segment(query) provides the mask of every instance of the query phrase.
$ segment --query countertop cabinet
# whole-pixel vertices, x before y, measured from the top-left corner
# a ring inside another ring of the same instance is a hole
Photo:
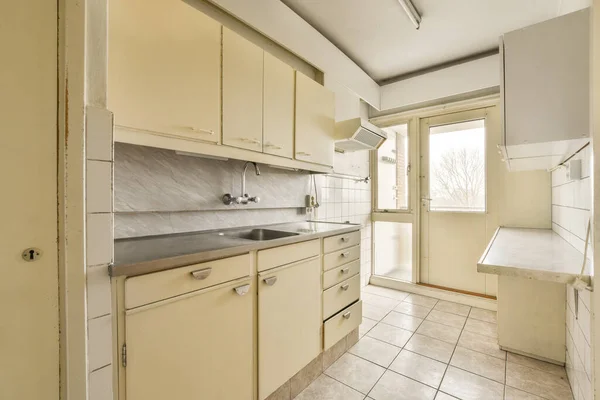
[[[335,121],[335,101],[334,94],[324,87],[301,73],[296,72],[296,109],[295,132],[295,159],[329,166],[333,166],[334,155]]]
[[[272,269],[259,274],[258,285],[258,312],[259,384],[259,400],[263,400],[311,361],[321,352],[322,345],[321,332],[322,321],[321,316],[321,264],[318,256],[310,259]]]
[[[262,152],[263,146],[262,136],[263,128],[263,50],[259,47],[227,28],[223,28],[223,144],[235,147]]]
[[[117,130],[122,129],[147,131],[164,136],[172,136],[212,143],[220,142],[221,122],[221,27],[219,23],[180,0],[169,0],[150,2],[139,0],[119,0],[111,3],[109,10],[108,81],[107,107],[113,112]]]
[[[126,379],[126,400],[203,399],[225,400],[253,398],[253,296],[252,279],[248,278],[226,283],[126,311],[127,374]]]

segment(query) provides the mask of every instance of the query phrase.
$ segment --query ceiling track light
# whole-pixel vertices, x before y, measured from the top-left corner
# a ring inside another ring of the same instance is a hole
[[[398,0],[398,1],[411,21],[415,26],[416,29],[418,30],[420,27],[421,20],[421,16],[414,6],[411,0]]]

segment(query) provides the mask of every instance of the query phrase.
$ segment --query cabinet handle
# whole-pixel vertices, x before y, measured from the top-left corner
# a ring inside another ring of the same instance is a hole
[[[267,285],[272,286],[276,283],[277,279],[276,275],[271,277],[266,278],[263,280]]]
[[[187,126],[189,127],[184,127],[187,129],[192,131],[192,132],[208,134],[213,135],[216,133],[212,130],[208,130],[195,127],[191,126]]]
[[[347,237],[342,237],[341,240],[344,244],[345,243],[349,241],[349,238]]]
[[[342,254],[341,252],[341,257],[345,258],[349,256],[350,254],[350,252],[343,252]]]
[[[262,144],[262,141],[256,139],[242,138],[236,138],[239,140],[245,142],[256,144]]]
[[[211,268],[200,269],[202,270],[192,271],[191,273],[192,277],[197,280],[203,280],[207,278],[211,273],[212,272],[212,268]]]
[[[344,267],[346,268],[342,268],[340,271],[341,274],[345,274],[349,272],[350,268],[351,267]]]
[[[304,156],[311,156],[311,153],[303,152],[296,152],[297,155]]]
[[[284,149],[280,146],[279,146],[272,144],[269,143],[265,145],[265,147],[270,148],[276,149],[279,150]]]
[[[345,284],[340,287],[343,291],[347,291],[349,287],[349,284],[347,283]]]
[[[234,288],[235,291],[238,295],[243,296],[249,292],[250,284],[247,284]]]
[[[347,312],[342,315],[344,319],[349,319],[351,315],[351,311],[349,311]]]

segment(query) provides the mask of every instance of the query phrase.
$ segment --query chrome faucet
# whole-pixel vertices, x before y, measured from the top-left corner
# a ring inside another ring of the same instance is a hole
[[[246,173],[249,163],[254,165],[256,175],[259,176],[260,174],[260,170],[256,162],[246,162],[242,174],[242,181],[241,196],[235,197],[228,193],[224,195],[222,199],[224,204],[228,205],[235,204],[247,204],[250,202],[257,203],[261,200],[258,196],[250,197],[246,192]]]

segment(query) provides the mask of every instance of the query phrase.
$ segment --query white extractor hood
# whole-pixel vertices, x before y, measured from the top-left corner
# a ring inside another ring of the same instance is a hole
[[[377,150],[387,138],[387,134],[381,129],[362,118],[354,118],[342,121],[336,123],[335,150],[343,152],[350,152],[362,150]]]

